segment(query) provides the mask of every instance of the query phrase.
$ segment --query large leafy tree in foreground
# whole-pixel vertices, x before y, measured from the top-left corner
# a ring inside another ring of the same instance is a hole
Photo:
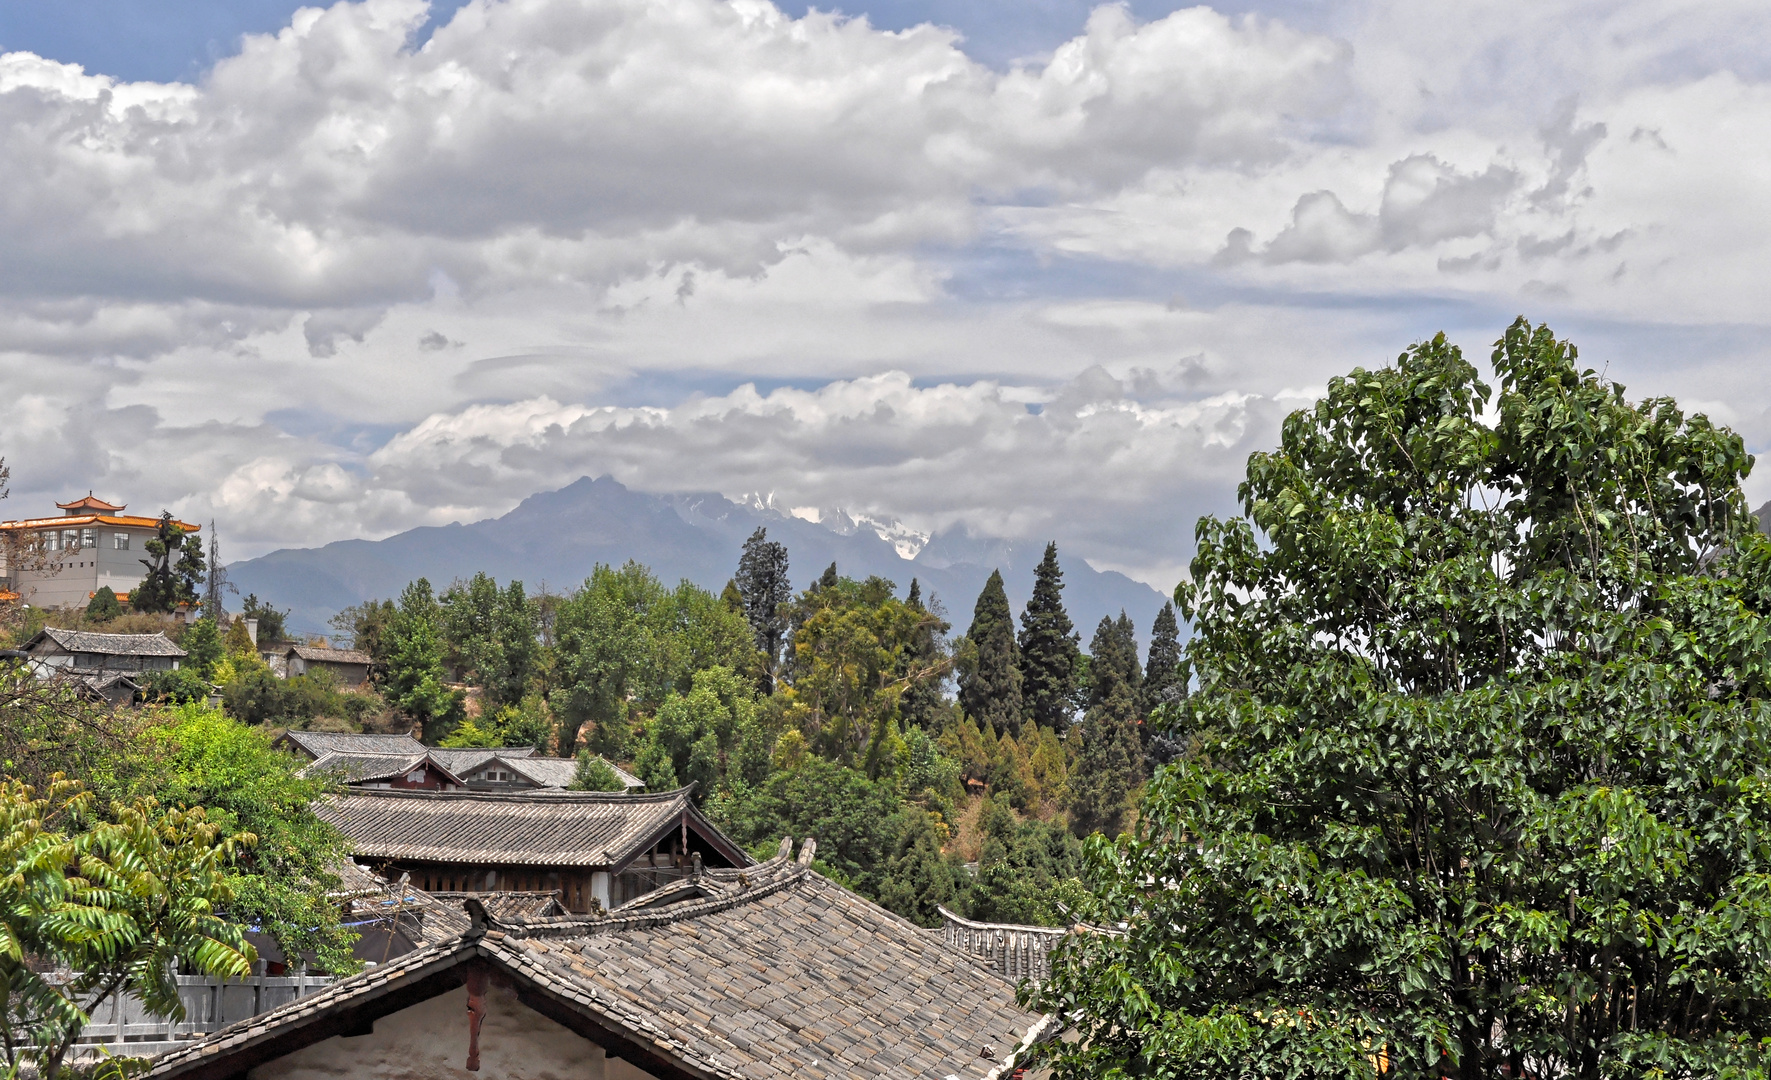
[[[1083,1038],[1046,1048],[1062,1076],[1766,1076],[1771,1033],[1771,541],[1754,530],[1738,485],[1753,463],[1738,437],[1662,398],[1631,404],[1620,387],[1578,366],[1574,347],[1519,320],[1494,350],[1495,392],[1442,336],[1409,350],[1393,367],[1336,378],[1317,405],[1286,420],[1280,449],[1250,458],[1240,520],[1200,522],[1197,559],[1176,600],[1197,629],[1187,651],[1199,688],[1177,706],[1189,751],[1153,781],[1135,836],[1092,843],[1101,924],[1124,923],[1123,933],[1075,935],[1038,1002],[1063,1014]]]

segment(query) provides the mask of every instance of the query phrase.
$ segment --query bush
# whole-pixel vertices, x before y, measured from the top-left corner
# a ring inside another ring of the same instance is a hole
[[[205,701],[213,691],[212,684],[193,671],[183,668],[174,670],[155,671],[148,674],[142,682],[145,698],[151,702],[166,704],[181,704]]]
[[[581,750],[577,759],[577,770],[573,780],[569,786],[571,790],[602,792],[619,792],[625,790],[625,785],[610,765],[599,756],[590,754],[588,750]]]
[[[108,586],[102,586],[96,592],[87,605],[85,613],[87,619],[94,622],[102,622],[117,618],[123,614],[123,608],[114,591]]]

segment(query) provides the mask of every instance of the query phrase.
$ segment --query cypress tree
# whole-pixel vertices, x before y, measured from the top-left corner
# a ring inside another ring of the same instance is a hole
[[[1060,731],[1070,720],[1070,700],[1076,684],[1079,638],[1061,600],[1063,584],[1055,543],[1048,543],[1041,564],[1036,568],[1033,595],[1022,613],[1019,642],[1023,702],[1027,718],[1042,726]]]
[[[1145,672],[1144,695],[1144,711],[1147,715],[1166,702],[1177,701],[1186,694],[1186,678],[1183,670],[1177,622],[1172,602],[1165,603],[1155,619]]]
[[[834,587],[840,582],[836,564],[834,560],[823,573],[817,584],[817,588],[822,589]]]
[[[1120,665],[1120,677],[1126,683],[1134,703],[1139,707],[1141,721],[1143,694],[1143,670],[1139,662],[1135,626],[1123,609],[1114,624],[1115,647]]]
[[[766,540],[766,529],[759,527],[745,543],[734,581],[743,601],[744,613],[752,629],[757,649],[765,655],[760,690],[766,695],[774,691],[774,674],[781,658],[781,651],[788,625],[787,615],[783,609],[793,599],[788,574],[788,554],[784,545]]]
[[[1140,778],[1142,759],[1137,698],[1132,676],[1137,668],[1135,640],[1125,633],[1130,621],[1123,616],[1119,622],[1103,617],[1091,641],[1089,702],[1080,731],[1082,742],[1075,769],[1070,773],[1072,830],[1080,837],[1098,830],[1113,836],[1121,829],[1130,792]]]
[[[1018,732],[1023,714],[1021,675],[1012,615],[1000,571],[993,571],[976,603],[973,622],[967,634],[966,654],[959,681],[959,701],[968,716],[981,726],[997,732]]]

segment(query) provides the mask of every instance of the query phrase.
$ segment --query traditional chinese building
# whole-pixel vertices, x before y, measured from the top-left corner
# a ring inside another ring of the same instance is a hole
[[[362,734],[290,731],[279,738],[278,744],[312,760],[309,770],[333,772],[347,784],[358,787],[439,790],[515,791],[568,788],[576,776],[576,760],[541,756],[531,747],[477,748],[428,748],[409,735]],[[611,763],[607,763],[627,791],[643,790],[645,782]]]
[[[815,848],[809,840],[795,860],[785,840],[780,855],[760,865],[699,873],[672,904],[652,900],[596,917],[501,920],[470,899],[465,917],[431,919],[411,951],[291,1004],[233,1025],[159,1058],[148,1075],[155,1080],[293,1080],[337,1076],[440,1077],[478,1071],[496,1077],[558,1076],[602,1080],[807,1080],[910,1078],[933,1080],[1007,1080],[1031,1045],[1056,1033],[1054,1023],[1017,1005],[1014,984],[944,946],[941,939],[828,881],[809,867]]]
[[[558,891],[566,908],[577,913],[608,909],[688,875],[697,857],[707,867],[743,868],[753,860],[692,804],[689,788],[651,794],[554,791],[502,792],[354,788],[315,807],[320,816],[333,823],[351,842],[355,860],[392,880],[405,873],[414,887],[434,892]]]
[[[91,495],[57,506],[62,516],[0,522],[0,587],[18,594],[23,603],[42,608],[84,608],[99,588],[110,587],[124,602],[147,573],[145,544],[158,531],[158,518],[125,515],[126,505],[105,502]],[[185,533],[199,532],[198,525],[177,521],[176,526]]]

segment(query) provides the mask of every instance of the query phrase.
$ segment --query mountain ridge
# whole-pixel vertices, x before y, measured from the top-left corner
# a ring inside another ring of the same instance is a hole
[[[1002,569],[1012,605],[1019,610],[1032,590],[1032,569],[1043,553],[1044,542],[974,537],[957,530],[934,534],[916,545],[916,558],[903,559],[899,547],[915,534],[898,524],[844,514],[842,522],[817,523],[770,507],[743,504],[713,493],[662,495],[637,492],[607,477],[584,477],[561,489],[533,494],[504,515],[464,525],[422,526],[378,540],[345,539],[314,548],[285,548],[229,565],[228,576],[238,589],[289,610],[291,631],[327,634],[327,620],[340,609],[364,600],[396,597],[408,582],[426,576],[438,589],[481,570],[503,581],[517,577],[533,592],[544,585],[559,592],[583,582],[596,563],[641,562],[668,584],[684,578],[717,593],[734,572],[743,543],[759,526],[788,547],[790,574],[796,589],[804,589],[834,560],[842,574],[859,578],[877,574],[906,589],[912,577],[943,603],[956,634],[965,631],[977,596],[992,569]],[[1153,588],[1117,572],[1096,570],[1083,559],[1060,551],[1066,605],[1085,641],[1101,617],[1127,610],[1144,635],[1165,598]],[[898,529],[897,540],[880,536],[881,529]]]

